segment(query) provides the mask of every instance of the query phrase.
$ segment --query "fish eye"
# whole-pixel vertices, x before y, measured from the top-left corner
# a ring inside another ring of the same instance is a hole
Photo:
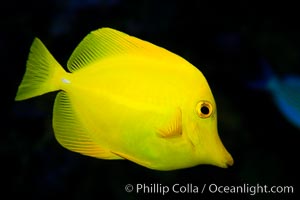
[[[203,118],[207,118],[211,116],[213,109],[211,103],[207,101],[202,101],[198,102],[198,103],[196,107],[196,111],[199,117]]]

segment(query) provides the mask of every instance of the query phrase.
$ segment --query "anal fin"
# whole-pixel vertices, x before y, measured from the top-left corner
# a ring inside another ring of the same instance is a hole
[[[98,158],[105,159],[124,159],[119,156],[113,153],[109,150],[107,150],[101,147],[96,143],[93,140],[89,135],[87,129],[86,131],[84,127],[74,111],[70,100],[66,92],[62,91],[58,93],[58,94],[55,100],[53,115],[53,126],[56,138],[61,145],[66,148],[72,151],[85,155]]]

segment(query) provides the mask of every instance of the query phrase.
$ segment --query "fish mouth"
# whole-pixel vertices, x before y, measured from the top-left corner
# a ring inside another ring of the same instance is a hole
[[[228,167],[233,165],[234,163],[234,161],[231,155],[228,153],[228,155],[226,159],[224,164],[226,169],[227,167],[228,169]]]
[[[223,161],[222,161],[216,165],[222,168],[227,168],[233,165],[234,163],[234,161],[232,157],[226,149],[224,148],[225,153]]]
[[[226,162],[227,166],[228,168],[228,166],[232,166],[234,163],[234,161],[232,157],[230,155],[231,159]]]
[[[234,161],[231,155],[224,146],[219,138],[217,140],[218,151],[216,151],[215,150],[214,155],[217,155],[217,157],[215,157],[216,165],[223,168],[228,168],[228,167],[233,165],[234,163]]]

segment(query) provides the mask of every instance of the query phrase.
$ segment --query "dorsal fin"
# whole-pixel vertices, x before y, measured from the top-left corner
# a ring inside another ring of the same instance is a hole
[[[157,46],[148,42],[137,38],[116,30],[109,28],[100,28],[100,29],[93,31],[84,38],[76,48],[68,60],[67,67],[71,73],[90,64],[98,60],[111,56],[115,56],[119,54],[132,54],[132,53],[145,55],[146,54],[163,59],[165,59],[171,56],[173,60],[177,58],[182,59],[178,56],[170,52],[163,48]]]
[[[69,98],[65,92],[61,90],[58,94],[55,100],[53,115],[53,126],[56,138],[61,145],[70,150],[75,152],[94,157],[104,159],[124,159],[95,143],[76,116],[76,114],[73,109]]]

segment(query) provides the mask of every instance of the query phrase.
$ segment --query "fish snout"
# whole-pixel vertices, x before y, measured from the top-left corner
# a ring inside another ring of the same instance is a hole
[[[229,153],[229,151],[228,153],[226,149],[225,148],[226,153],[225,157],[224,155],[225,158],[223,162],[224,164],[223,163],[224,168],[226,168],[233,165],[234,163],[234,161],[232,157]]]
[[[234,161],[231,155],[226,149],[222,142],[221,141],[219,137],[217,139],[217,146],[218,152],[214,153],[216,157],[216,165],[223,168],[226,168],[233,165],[234,163]]]

